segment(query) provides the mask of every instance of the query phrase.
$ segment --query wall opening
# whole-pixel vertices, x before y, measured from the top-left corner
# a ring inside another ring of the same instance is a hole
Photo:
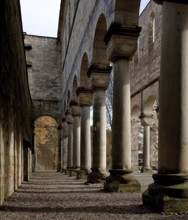
[[[35,148],[35,171],[57,170],[58,154],[58,136],[57,123],[52,117],[48,116],[42,116],[36,120],[34,124],[35,126],[35,131],[34,129],[35,136],[34,140]]]

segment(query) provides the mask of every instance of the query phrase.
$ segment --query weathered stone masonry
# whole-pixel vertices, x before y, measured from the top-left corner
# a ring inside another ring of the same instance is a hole
[[[40,116],[45,115],[49,115],[53,117],[58,121],[60,120],[61,110],[61,101],[62,79],[60,66],[61,62],[60,53],[61,52],[59,43],[57,39],[55,38],[44,37],[28,35],[24,35],[24,40],[26,52],[27,65],[29,81],[29,86],[31,95],[33,102],[33,106],[32,110],[33,112],[32,116],[34,121]]]
[[[15,189],[20,185],[24,178],[28,178],[29,170],[24,170],[24,162],[28,164],[28,157],[30,157],[31,151],[27,148],[31,146],[32,142],[31,121],[31,99],[29,91],[25,58],[23,38],[20,8],[19,1],[14,0],[12,1],[1,1],[0,6],[0,84],[0,203],[14,192]],[[24,158],[23,154],[27,157]]]

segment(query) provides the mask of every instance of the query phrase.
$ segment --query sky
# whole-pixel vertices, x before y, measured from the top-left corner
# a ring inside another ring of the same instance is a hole
[[[56,37],[57,35],[58,22],[59,18],[60,0],[20,0],[21,5],[22,17],[23,27],[23,31],[27,33],[27,34],[43,36]],[[141,1],[140,14],[147,4],[148,4],[149,0],[143,0]]]

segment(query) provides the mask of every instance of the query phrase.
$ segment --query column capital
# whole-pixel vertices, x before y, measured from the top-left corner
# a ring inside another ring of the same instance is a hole
[[[174,3],[184,4],[188,4],[187,0],[153,0],[155,3],[159,4],[163,4],[163,2],[166,2],[164,1]]]
[[[152,114],[145,113],[141,113],[141,115],[139,117],[141,121],[142,126],[152,126],[155,122]]]
[[[78,102],[74,100],[71,100],[69,104],[70,107],[75,106],[79,105],[78,104]]]
[[[80,117],[81,115],[81,109],[79,105],[73,105],[71,109],[72,118],[73,117]]]
[[[110,76],[112,68],[111,66],[107,65],[106,66],[99,64],[92,64],[89,69],[87,73],[88,76],[90,81],[91,81],[92,89],[95,90],[99,89],[106,90],[108,88],[110,81]]]
[[[77,90],[78,100],[79,104],[81,107],[86,106],[91,106],[93,101],[93,91],[89,89],[87,89],[83,87],[79,87]]]
[[[107,47],[107,56],[109,60],[113,62],[120,59],[130,59],[134,54],[137,48],[137,40],[141,30],[141,27],[137,26],[131,26],[131,27],[119,24],[120,23],[112,23],[110,27],[105,36],[104,41],[106,43]]]
[[[71,115],[71,111],[69,110],[67,110],[66,113],[66,120],[68,124],[72,124],[73,123],[73,119]]]

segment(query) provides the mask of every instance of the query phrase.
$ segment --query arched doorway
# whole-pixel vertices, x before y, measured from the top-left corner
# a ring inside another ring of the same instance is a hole
[[[58,146],[58,136],[57,123],[52,117],[48,116],[42,116],[36,120],[34,124],[35,126],[35,131],[34,129],[35,136],[34,140],[35,148],[35,170],[38,171],[53,170],[57,170]]]

